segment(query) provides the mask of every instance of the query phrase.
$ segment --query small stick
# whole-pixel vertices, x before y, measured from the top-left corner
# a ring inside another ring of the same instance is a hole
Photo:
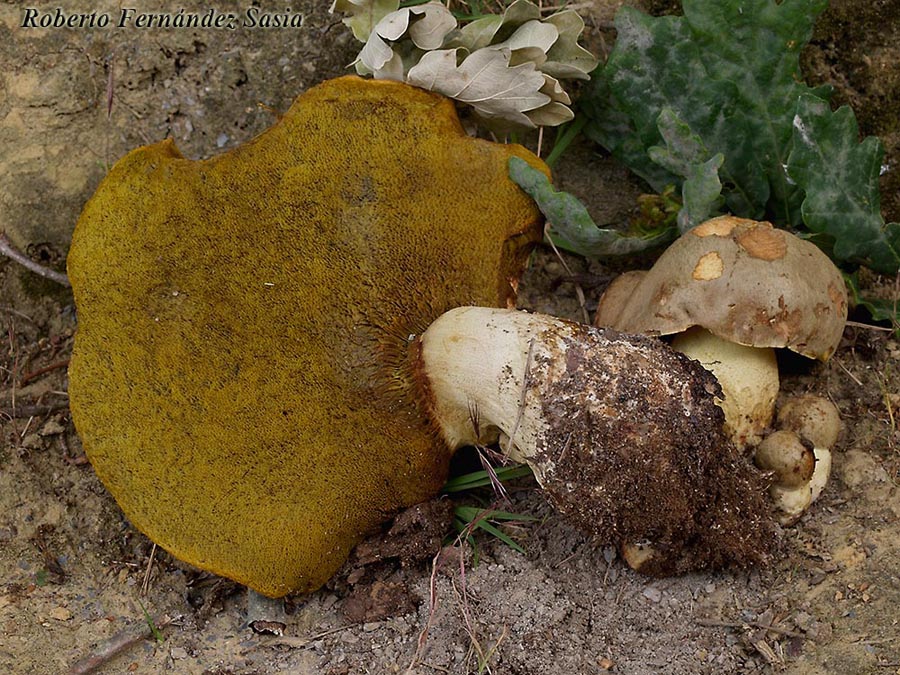
[[[895,329],[882,326],[878,326],[857,321],[847,320],[845,323],[845,325],[857,328],[876,331],[887,332],[893,332]]]
[[[845,366],[843,364],[839,359],[835,358],[835,362],[859,387],[864,387],[863,383]]]
[[[40,276],[49,279],[66,287],[72,287],[66,275],[39,264],[29,258],[17,249],[15,247],[4,232],[0,232],[0,253],[10,258]]]
[[[157,544],[153,543],[143,579],[140,595],[144,598],[149,590],[150,578],[155,555],[157,548]]]
[[[95,671],[126,650],[143,641],[154,637],[153,631],[146,621],[137,629],[133,627],[121,631],[112,637],[100,643],[97,649],[93,654],[78,661],[70,669],[68,675],[86,675]],[[157,630],[164,628],[173,622],[173,618],[166,616],[162,616],[153,624]]]
[[[25,374],[21,379],[19,386],[24,386],[32,380],[42,375],[57,369],[64,368],[69,365],[69,358],[46,366],[32,372]]]
[[[711,619],[701,619],[696,619],[696,623],[701,626],[712,627],[743,628],[755,628],[782,635],[789,637],[802,638],[807,638],[804,634],[784,629],[758,622],[729,622]]]
[[[549,223],[544,226],[544,235],[546,240],[549,244],[557,257],[559,261],[572,281],[576,292],[576,296],[578,300],[585,324],[591,325],[590,316],[586,308],[586,299],[581,285],[575,281],[575,276],[571,270],[550,236],[550,225]]]
[[[1,311],[17,316],[26,320],[33,325],[37,325],[36,321],[27,315],[11,307],[5,306],[0,306],[0,311]]]
[[[515,440],[514,440],[524,414],[528,389],[531,383],[531,376],[530,369],[535,345],[536,337],[532,337],[529,343],[529,347],[526,358],[525,369],[523,377],[522,388],[518,404],[517,416],[512,429],[508,437],[507,446],[507,454],[509,454],[514,446]]]
[[[67,409],[68,405],[64,403],[62,404],[39,405],[27,406],[17,406],[11,409],[0,409],[0,416],[10,419],[20,419],[40,416],[52,413],[61,410]]]

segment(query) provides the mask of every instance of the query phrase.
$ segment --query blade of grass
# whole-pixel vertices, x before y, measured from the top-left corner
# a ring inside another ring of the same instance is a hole
[[[455,477],[447,481],[443,488],[443,492],[448,493],[453,493],[466,491],[491,485],[491,479],[487,471],[483,470],[473,472]],[[507,467],[499,467],[494,470],[498,479],[503,482],[514,479],[532,475],[531,469],[526,465],[519,465]]]

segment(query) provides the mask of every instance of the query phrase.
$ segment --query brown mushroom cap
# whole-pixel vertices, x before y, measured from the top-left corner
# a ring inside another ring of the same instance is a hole
[[[832,449],[836,443],[840,432],[840,417],[837,408],[831,401],[812,394],[804,394],[788,399],[780,408],[777,417],[779,427],[795,431],[802,438],[807,439],[815,448]]]
[[[808,483],[812,477],[814,472],[816,461],[812,448],[806,447],[796,432],[785,430],[780,430],[772,433],[761,442],[756,450],[754,458],[756,465],[762,469],[774,472],[774,484],[789,488],[796,488]]]
[[[770,224],[723,215],[703,223],[681,237],[666,250],[653,267],[640,279],[624,279],[625,290],[612,288],[598,306],[596,324],[627,332],[663,335],[679,333],[693,326],[700,326],[724,339],[753,347],[785,347],[811,358],[827,360],[837,348],[847,316],[847,293],[840,272],[816,246]]]
[[[69,374],[71,412],[91,462],[132,523],[176,557],[274,596],[315,589],[328,579],[363,535],[401,508],[433,496],[445,479],[450,451],[426,422],[412,391],[410,339],[446,310],[464,304],[509,306],[530,245],[541,237],[540,216],[532,202],[507,177],[507,160],[514,154],[547,171],[541,161],[519,146],[487,143],[466,136],[448,99],[400,83],[347,77],[327,82],[306,92],[270,130],[237,149],[206,161],[184,160],[170,140],[135,150],[115,165],[87,205],[76,227],[67,264],[80,320]]]

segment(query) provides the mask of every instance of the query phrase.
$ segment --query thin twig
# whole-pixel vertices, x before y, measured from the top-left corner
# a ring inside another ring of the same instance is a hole
[[[162,616],[150,625],[150,622],[143,622],[139,628],[131,627],[120,632],[100,644],[94,653],[76,662],[69,670],[69,675],[86,675],[93,672],[104,665],[124,651],[138,644],[143,641],[154,637],[154,627],[157,631],[172,623],[174,619],[167,616]]]
[[[10,258],[38,275],[56,282],[66,287],[72,287],[66,275],[39,264],[29,258],[17,249],[12,243],[4,232],[0,232],[0,253]]]
[[[844,325],[857,328],[869,330],[885,332],[893,332],[895,328],[890,328],[882,326],[878,326],[857,321],[847,320]]]
[[[32,372],[25,374],[21,379],[19,386],[24,386],[32,380],[42,375],[57,369],[64,368],[69,365],[69,358],[46,366]]]
[[[529,344],[523,377],[522,387],[518,404],[518,412],[513,426],[508,436],[507,445],[507,455],[511,452],[515,442],[515,437],[523,417],[526,403],[526,397],[528,389],[531,383],[531,375],[530,370],[532,362],[536,338],[532,337]]]
[[[577,297],[585,324],[591,324],[590,316],[586,308],[586,299],[582,288],[575,280],[575,276],[571,270],[550,236],[550,223],[545,224],[544,233],[545,238],[549,244],[574,285]]]
[[[442,562],[443,547],[435,555],[432,561],[432,570],[429,581],[429,608],[428,617],[424,626],[418,637],[416,649],[413,655],[412,660],[405,672],[405,675],[411,675],[419,662],[424,651],[428,636],[437,608],[437,599],[436,576]]]
[[[37,325],[36,321],[27,315],[11,307],[5,306],[0,306],[0,311],[15,315],[26,320],[32,324]]]
[[[157,544],[153,543],[143,579],[140,595],[144,598],[149,590],[150,578],[154,559],[157,548]]]
[[[835,358],[835,362],[855,383],[861,387],[864,387],[863,383],[845,366],[843,364],[839,359]]]
[[[28,418],[50,414],[68,408],[68,404],[63,403],[61,404],[38,405],[28,406],[18,406],[8,409],[0,409],[0,416],[10,419],[21,419]]]
[[[758,622],[730,622],[712,619],[702,619],[696,619],[696,623],[701,626],[712,627],[743,628],[755,628],[760,629],[789,637],[802,638],[807,638],[805,634],[800,633]]]

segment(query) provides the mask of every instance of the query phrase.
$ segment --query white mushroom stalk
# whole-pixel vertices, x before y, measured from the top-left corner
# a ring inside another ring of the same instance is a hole
[[[723,397],[719,402],[724,412],[726,431],[740,448],[757,446],[773,419],[779,387],[778,365],[773,349],[742,345],[719,337],[699,327],[693,327],[675,337],[672,342],[673,348],[698,361],[715,375],[723,390]]]
[[[751,471],[722,432],[722,413],[713,401],[721,392],[713,376],[697,364],[654,339],[628,335],[525,312],[467,307],[452,310],[435,321],[420,338],[416,367],[429,415],[451,448],[505,438],[510,458],[529,464],[554,505],[579,527],[615,543],[646,541],[656,552],[650,573],[669,573],[735,562],[747,564],[764,560],[771,533],[761,480]]]

